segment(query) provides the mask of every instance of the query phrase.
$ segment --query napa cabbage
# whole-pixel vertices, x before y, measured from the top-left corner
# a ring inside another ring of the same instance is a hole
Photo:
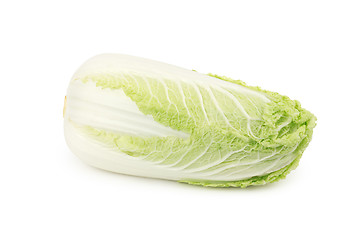
[[[212,74],[204,74],[159,62],[131,56],[116,54],[104,54],[92,58],[83,64],[74,75],[69,85],[66,97],[66,107],[64,111],[65,138],[71,150],[81,159],[93,166],[110,171],[132,175],[172,180],[199,185],[217,187],[244,187],[269,183],[283,178],[297,166],[304,151],[311,139],[316,120],[314,115],[301,107],[300,103],[280,94],[248,86],[244,82]]]

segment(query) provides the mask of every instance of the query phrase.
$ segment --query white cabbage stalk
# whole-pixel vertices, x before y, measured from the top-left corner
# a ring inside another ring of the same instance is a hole
[[[64,111],[65,138],[70,149],[81,159],[93,166],[113,172],[146,177],[159,178],[208,186],[229,187],[243,187],[277,181],[283,177],[296,167],[303,152],[310,141],[316,118],[311,113],[301,108],[299,103],[279,94],[247,86],[242,82],[211,74],[206,75],[159,62],[131,56],[116,54],[104,54],[92,58],[82,65],[74,75],[68,87]]]

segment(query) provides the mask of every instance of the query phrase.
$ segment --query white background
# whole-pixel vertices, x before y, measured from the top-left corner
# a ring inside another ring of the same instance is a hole
[[[359,98],[360,64],[360,1],[120,1],[13,1],[1,0],[0,5],[0,104],[1,108],[0,203],[0,239],[197,239],[360,239],[359,180],[360,163]],[[313,140],[303,156],[298,168],[284,180],[270,185],[245,189],[212,189],[165,181],[139,178],[110,173],[87,166],[74,156],[67,147],[63,135],[62,108],[67,85],[74,71],[87,59],[99,53],[122,53],[154,59],[206,73],[210,72],[241,79],[248,83],[281,93],[299,101],[318,117],[318,125],[315,130]]]

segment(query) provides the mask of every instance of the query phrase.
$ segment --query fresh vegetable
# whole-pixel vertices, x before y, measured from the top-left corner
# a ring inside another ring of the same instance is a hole
[[[246,85],[241,81],[211,74],[207,75],[151,60],[131,56],[115,54],[104,54],[94,57],[83,64],[73,77],[68,88],[64,113],[65,138],[70,148],[79,158],[96,167],[115,172],[132,175],[165,179],[213,187],[244,187],[269,183],[283,178],[298,165],[300,158],[311,139],[316,120],[313,114],[302,108],[299,103],[279,94]]]

